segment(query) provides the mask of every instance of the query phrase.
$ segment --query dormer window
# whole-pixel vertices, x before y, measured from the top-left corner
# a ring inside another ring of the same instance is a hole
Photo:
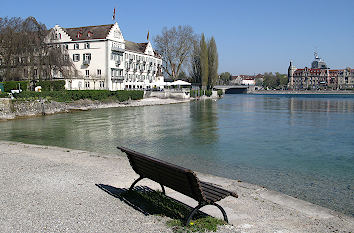
[[[89,30],[88,34],[87,34],[90,39],[93,35],[94,34],[90,31]]]
[[[77,38],[80,38],[82,35],[82,33],[80,32],[77,33]]]

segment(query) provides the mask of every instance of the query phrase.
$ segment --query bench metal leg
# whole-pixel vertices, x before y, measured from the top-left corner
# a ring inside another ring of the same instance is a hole
[[[203,203],[199,203],[198,206],[193,209],[189,215],[186,222],[186,226],[188,226],[189,225],[192,218],[195,213],[201,208],[209,204]],[[224,221],[228,223],[228,219],[227,215],[225,211],[221,206],[216,203],[212,203],[211,205],[214,205],[219,208],[219,209],[222,213],[223,215]]]
[[[199,203],[198,206],[193,209],[189,215],[186,222],[186,226],[188,226],[190,223],[190,221],[194,214],[201,208],[207,204],[201,203]]]
[[[145,177],[140,176],[137,180],[135,180],[131,186],[130,185],[129,191],[132,191],[134,186],[136,186],[134,185]]]
[[[161,183],[160,185],[162,189],[162,193],[165,194],[166,194],[165,191],[165,189],[163,185]]]
[[[216,203],[214,203],[212,204],[219,208],[223,215],[224,219],[224,221],[228,223],[228,218],[225,211],[221,206]]]

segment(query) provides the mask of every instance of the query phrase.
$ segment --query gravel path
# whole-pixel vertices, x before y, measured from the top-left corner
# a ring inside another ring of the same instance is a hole
[[[146,216],[134,209],[117,198],[108,194],[95,185],[104,184],[119,188],[127,188],[137,176],[133,171],[124,155],[118,152],[116,157],[111,157],[84,151],[0,141],[0,172],[1,176],[0,187],[0,195],[1,211],[0,220],[1,232],[150,232],[172,232],[165,224],[168,218],[157,216]],[[354,232],[354,221],[351,217],[275,192],[254,185],[204,174],[197,174],[201,179],[220,184],[227,189],[238,191],[240,197],[237,199],[229,197],[220,202],[227,212],[232,225],[223,226],[218,232],[335,232]],[[167,195],[193,206],[197,205],[195,201],[167,188]],[[216,208],[211,206],[201,209],[205,212],[217,217],[222,217]],[[155,190],[160,187],[154,183],[144,179],[140,185],[147,185]]]

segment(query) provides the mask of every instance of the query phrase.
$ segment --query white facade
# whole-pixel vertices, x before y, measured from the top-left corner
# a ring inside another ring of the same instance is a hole
[[[107,25],[83,27],[79,28],[63,28],[57,25],[52,29],[47,39],[47,43],[61,46],[67,54],[68,58],[72,60],[75,67],[78,72],[74,77],[64,79],[66,82],[65,88],[69,90],[97,90],[104,89],[113,91],[117,90],[132,89],[141,89],[160,88],[159,83],[163,82],[163,77],[161,74],[161,68],[162,62],[161,58],[153,49],[150,42],[144,43],[136,43],[125,40],[122,34],[117,22],[115,24]]]
[[[241,81],[241,85],[254,86],[255,84],[255,80],[253,79],[244,79]]]

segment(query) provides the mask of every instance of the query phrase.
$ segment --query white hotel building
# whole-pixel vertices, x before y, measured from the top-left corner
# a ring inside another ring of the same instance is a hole
[[[103,89],[115,91],[115,90],[136,89],[163,88],[161,85],[164,81],[161,70],[162,61],[161,57],[152,47],[151,42],[143,43],[138,43],[127,41],[124,38],[117,22],[116,23],[107,25],[92,26],[73,28],[63,28],[58,25],[51,29],[47,39],[47,43],[55,44],[61,46],[72,61],[77,71],[76,77],[65,78],[66,83],[65,86],[67,90],[98,90]]]

